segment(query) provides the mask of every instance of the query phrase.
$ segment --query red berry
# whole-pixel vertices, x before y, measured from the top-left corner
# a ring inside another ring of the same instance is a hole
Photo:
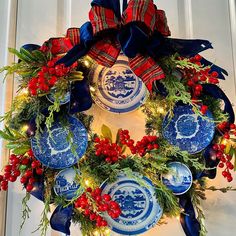
[[[4,176],[4,179],[8,180],[10,178],[11,174],[10,172],[5,172],[3,176]]]
[[[201,61],[202,57],[202,56],[198,54],[194,56],[194,60],[197,61]]]
[[[3,179],[3,175],[0,175],[0,183]]]
[[[54,66],[54,62],[52,61],[48,61],[47,66],[49,67],[53,67]]]
[[[96,214],[95,213],[91,213],[89,218],[90,218],[91,221],[94,221],[96,218]]]
[[[27,183],[28,179],[26,177],[22,176],[20,179],[20,182],[23,184]]]
[[[224,166],[224,164],[223,163],[219,163],[219,166],[218,164],[219,168],[223,168]]]
[[[24,175],[24,176],[28,178],[32,176],[33,174],[32,170],[27,170]]]
[[[17,178],[16,176],[10,176],[9,179],[10,182],[15,182]]]
[[[234,124],[230,124],[230,129],[235,129],[236,127],[236,125]]]
[[[29,157],[34,157],[34,154],[32,149],[30,149],[27,153]]]
[[[108,194],[104,194],[103,197],[104,200],[108,202],[109,201],[111,200],[111,196]]]
[[[28,159],[30,158],[25,158],[21,160],[21,164],[24,165],[28,165],[30,160]]]
[[[233,180],[232,176],[230,175],[228,176],[227,177],[227,181],[230,182]]]
[[[31,184],[27,184],[26,189],[27,192],[31,192],[33,190],[34,186]]]
[[[38,175],[42,175],[43,173],[43,169],[41,168],[36,168],[36,172]]]
[[[12,168],[12,166],[10,165],[6,165],[4,168],[4,172],[11,172]]]
[[[211,77],[212,76],[217,78],[219,74],[217,73],[219,72],[214,71],[211,73]]]
[[[104,220],[101,221],[101,226],[105,227],[106,225],[107,227],[107,222]]]
[[[227,177],[228,176],[228,172],[224,171],[222,173],[223,177]]]
[[[229,133],[225,133],[224,136],[225,139],[230,139],[230,137]]]

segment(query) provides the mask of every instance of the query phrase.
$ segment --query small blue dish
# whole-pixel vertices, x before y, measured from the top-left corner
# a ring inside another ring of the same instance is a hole
[[[76,181],[75,179],[76,177],[76,171],[72,168],[68,168],[63,170],[58,173],[55,179],[54,187],[54,191],[57,196],[59,196],[64,197],[67,201],[72,200],[75,196],[76,198],[76,193],[80,186]]]
[[[204,118],[194,113],[190,105],[184,105],[180,106],[176,106],[173,111],[173,117],[169,120],[169,112],[164,119],[162,127],[163,129],[163,135],[166,140],[171,144],[179,147],[182,151],[187,151],[191,154],[197,153],[205,149],[211,142],[214,136],[215,130],[215,126],[214,122],[213,117],[210,111],[208,110]]]
[[[159,204],[155,196],[155,190],[151,180],[137,173],[133,173],[134,177],[129,177],[123,173],[118,175],[117,180],[113,183],[108,183],[106,180],[101,186],[102,190],[102,194],[109,194],[113,200],[119,203],[122,212],[120,216],[116,219],[112,219],[109,215],[105,213],[104,217],[112,231],[122,235],[134,235],[141,234],[147,231],[152,227],[159,221],[162,216],[163,210]]]
[[[64,97],[63,98],[59,98],[60,105],[62,105],[66,104],[70,102],[70,99],[71,95],[69,91],[67,92],[66,92]],[[46,96],[48,100],[52,103],[56,102],[55,101],[55,95],[53,91],[51,93]]]
[[[54,169],[62,169],[70,167],[78,162],[78,161],[84,154],[87,148],[88,141],[88,137],[86,129],[83,125],[78,119],[68,115],[67,124],[65,126],[60,123],[62,122],[54,122],[49,132],[46,127],[40,136],[38,140],[34,136],[31,140],[31,145],[35,156],[41,163],[47,167]],[[71,142],[68,142],[68,136],[70,131],[72,135],[72,139]],[[73,149],[71,148],[73,144]]]
[[[186,165],[179,162],[172,162],[168,164],[168,166],[170,169],[170,171],[166,174],[162,175],[162,180],[163,184],[167,186],[175,195],[181,195],[185,193],[189,190],[192,185],[193,179],[192,174],[190,170]]]
[[[130,112],[136,109],[144,103],[148,95],[148,92],[145,85],[140,78],[137,77],[132,71],[129,66],[127,57],[122,54],[118,57],[117,63],[113,67],[109,68],[98,65],[94,67],[90,74],[94,83],[98,86],[94,98],[95,103],[101,108],[111,112],[118,113],[123,113]]]

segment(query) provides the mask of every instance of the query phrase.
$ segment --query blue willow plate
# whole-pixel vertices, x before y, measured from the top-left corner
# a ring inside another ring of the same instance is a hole
[[[147,97],[148,93],[145,85],[140,78],[137,77],[132,71],[129,66],[127,57],[121,54],[118,58],[116,63],[110,68],[104,67],[100,65],[96,65],[91,72],[89,76],[92,77],[93,82],[97,85],[97,87],[94,98],[95,103],[101,108],[111,112],[118,113],[124,113],[132,111],[136,109],[144,103]]]
[[[147,178],[142,176],[137,173],[133,173],[135,177],[129,177],[122,173],[123,174],[119,174],[117,180],[113,183],[108,183],[106,180],[101,186],[102,190],[102,194],[110,194],[113,200],[118,202],[121,208],[122,212],[118,219],[112,219],[109,215],[105,213],[104,217],[108,223],[111,229],[115,232],[122,235],[135,235],[143,233],[147,231],[157,223],[162,216],[163,210],[160,206],[155,196],[155,191],[151,181]]]
[[[75,196],[76,198],[76,191],[79,189],[80,185],[75,181],[76,175],[76,171],[72,168],[68,168],[63,170],[58,173],[55,179],[54,187],[54,191],[56,195],[63,197],[67,200],[72,200]]]
[[[193,180],[192,174],[190,170],[186,165],[179,162],[172,162],[168,164],[168,166],[170,169],[170,171],[166,174],[162,175],[162,180],[163,184],[167,186],[175,195],[180,195],[186,193],[190,188],[192,184]]]
[[[78,160],[82,157],[86,150],[88,141],[87,131],[83,125],[78,119],[68,115],[67,123],[65,127],[59,122],[54,122],[49,132],[46,127],[43,132],[40,136],[38,141],[35,137],[31,139],[31,143],[32,149],[36,158],[43,164],[48,167],[54,169],[63,169],[71,166],[77,163]],[[68,138],[69,130],[72,134],[72,140],[68,143]],[[72,145],[73,143],[73,147],[75,152],[72,152]]]
[[[173,116],[170,120],[168,115],[164,118],[163,125],[163,135],[165,139],[167,139],[170,144],[177,146],[183,151],[187,151],[191,154],[197,153],[205,149],[211,142],[214,136],[215,129],[215,125],[213,119],[213,117],[210,111],[207,112],[204,118],[194,113],[190,105],[183,105],[181,106],[176,106],[173,112]]]

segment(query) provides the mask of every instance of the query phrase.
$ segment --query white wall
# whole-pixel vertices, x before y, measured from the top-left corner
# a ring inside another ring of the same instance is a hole
[[[221,84],[233,102],[235,102],[235,75],[236,71],[235,64],[235,55],[233,52],[236,48],[235,40],[236,36],[234,0],[156,0],[157,5],[167,13],[169,25],[171,29],[173,37],[204,38],[208,39],[212,42],[215,49],[204,54],[210,59],[228,70],[229,76],[227,80]],[[36,43],[40,44],[50,37],[63,35],[67,27],[73,26],[77,27],[86,21],[89,8],[89,1],[79,0],[18,0],[17,28],[16,46],[19,47],[26,43]],[[220,193],[209,193],[207,201],[203,204],[207,219],[206,221],[209,232],[208,236],[232,236],[236,230],[235,218],[236,214],[235,193],[222,194]],[[116,115],[104,112],[95,107],[91,111],[95,116],[94,129],[98,131],[100,126],[103,122],[112,127],[114,131],[118,128],[129,128],[134,135],[138,138],[144,134],[144,118],[139,111],[134,112],[127,115]],[[14,184],[9,191],[8,201],[7,222],[7,231],[6,236],[17,236],[21,218],[21,199],[24,195],[19,184]],[[153,235],[180,236],[184,234],[179,223],[176,219],[170,219],[169,224],[160,227],[156,227],[144,235]],[[23,236],[28,236],[36,227],[39,221],[39,213],[42,209],[42,205],[36,200],[32,198],[30,203],[32,210],[31,218],[27,223],[22,233]],[[7,22],[6,10],[9,2],[17,2],[16,0],[0,0],[0,50],[5,52],[6,40],[4,36],[6,32],[6,25],[2,22]],[[219,174],[218,178],[210,183],[219,186],[226,186],[226,183]],[[72,236],[80,236],[78,228],[73,228]],[[6,59],[0,55],[0,63],[5,63]],[[56,235],[54,231],[49,231],[48,235]],[[2,96],[2,86],[0,86],[0,93]],[[235,186],[236,182],[231,183]]]

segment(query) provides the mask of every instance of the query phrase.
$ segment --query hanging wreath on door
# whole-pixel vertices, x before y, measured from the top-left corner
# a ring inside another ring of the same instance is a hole
[[[7,141],[6,147],[10,150],[9,164],[4,167],[4,173],[0,176],[1,190],[7,191],[9,182],[15,182],[18,177],[27,193],[23,201],[23,222],[28,218],[30,209],[26,204],[31,195],[44,202],[45,206],[39,226],[41,235],[45,235],[49,224],[54,229],[69,235],[71,221],[79,224],[84,235],[108,235],[111,230],[122,235],[137,235],[145,232],[155,225],[163,223],[163,216],[180,216],[180,221],[186,236],[206,235],[203,212],[200,206],[200,201],[206,198],[206,190],[219,190],[206,185],[207,178],[215,179],[217,167],[221,168],[223,177],[231,183],[234,164],[232,160],[235,154],[235,134],[234,114],[230,101],[218,85],[220,79],[225,79],[226,71],[202,57],[199,53],[212,47],[208,40],[189,40],[169,38],[170,33],[164,11],[157,9],[152,0],[130,0],[128,5],[124,0],[123,12],[121,16],[119,1],[94,0],[89,15],[90,21],[78,28],[69,28],[65,37],[48,39],[42,46],[31,44],[24,45],[20,50],[8,49],[17,56],[19,61],[1,69],[7,75],[17,73],[19,81],[19,89],[10,109],[2,118],[5,123],[5,129],[0,132],[0,136]],[[146,135],[139,141],[133,140],[129,130],[118,129],[116,137],[112,137],[112,131],[104,124],[101,128],[101,135],[94,133],[90,127],[94,117],[84,112],[92,106],[93,101],[107,112],[126,113],[139,108],[146,116]],[[56,207],[49,221],[47,216],[51,203]],[[224,192],[231,188],[218,189]]]

